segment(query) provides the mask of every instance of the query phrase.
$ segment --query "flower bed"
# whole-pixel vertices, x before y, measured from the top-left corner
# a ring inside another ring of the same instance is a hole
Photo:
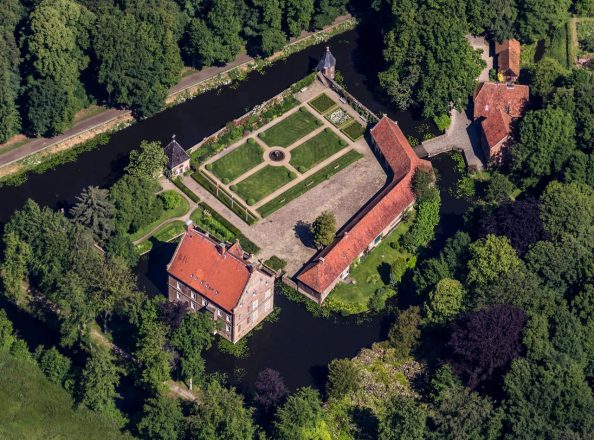
[[[352,117],[342,109],[339,108],[328,115],[327,118],[331,123],[337,127],[340,127],[344,125],[348,122],[352,120]]]

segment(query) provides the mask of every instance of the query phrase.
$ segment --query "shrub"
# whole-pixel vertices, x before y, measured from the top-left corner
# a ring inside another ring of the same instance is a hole
[[[237,185],[231,185],[230,188],[233,192],[236,192],[238,188],[237,189]]]
[[[299,110],[300,112],[304,112],[304,114],[307,110],[306,111],[305,107],[301,107]]]
[[[348,143],[344,140],[340,140],[340,145],[342,146],[346,146],[347,144]]]
[[[163,208],[166,210],[171,210],[175,208],[179,205],[181,196],[176,192],[170,191],[166,191],[168,192],[161,193],[159,196],[163,204]]]
[[[251,145],[255,144],[255,139],[253,138],[249,138],[247,141],[248,144],[253,144]]]
[[[304,173],[306,172],[306,168],[304,166],[300,166],[299,165],[298,170],[300,173]]]
[[[436,116],[433,118],[434,122],[440,131],[445,131],[449,127],[451,123],[451,119],[449,115],[445,114],[441,114],[443,115]]]
[[[329,367],[328,381],[326,387],[327,392],[330,397],[339,399],[358,390],[360,386],[360,372],[352,361],[348,359],[335,359],[330,362]]]
[[[333,131],[328,127],[327,127],[323,130],[327,133],[331,133]]]
[[[262,132],[257,135],[262,139],[264,139],[266,137],[266,133],[264,132]]]
[[[254,205],[256,203],[254,199],[252,198],[251,198],[247,200],[247,204],[250,206]]]
[[[210,163],[206,165],[205,168],[210,171],[213,169],[213,164]]]
[[[297,176],[295,172],[291,171],[289,171],[288,175],[290,179],[295,179]]]
[[[55,347],[45,350],[39,345],[35,351],[35,357],[41,370],[48,379],[52,382],[59,385],[64,385],[69,376],[71,365],[70,359],[60,353]]]
[[[267,260],[263,263],[267,266],[277,271],[282,270],[286,267],[287,263],[286,261],[276,256],[272,256]]]
[[[377,289],[374,293],[369,299],[368,304],[369,309],[374,312],[378,312],[384,309],[386,304],[387,296],[386,289],[382,287]]]
[[[227,178],[223,178],[222,182],[226,185],[229,184],[230,180]]]
[[[316,121],[316,125],[320,126],[324,124],[323,123],[321,120],[317,119]]]
[[[390,330],[388,336],[390,345],[395,349],[395,354],[398,360],[405,360],[410,356],[411,352],[417,345],[420,334],[420,310],[418,306],[411,306],[411,307],[399,313],[394,324]]]

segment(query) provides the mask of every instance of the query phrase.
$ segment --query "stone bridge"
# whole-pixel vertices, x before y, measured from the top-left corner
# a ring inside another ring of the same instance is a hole
[[[484,168],[483,155],[480,146],[480,127],[470,121],[465,111],[452,110],[450,114],[451,118],[451,123],[445,134],[429,140],[414,148],[415,153],[420,157],[432,157],[442,153],[454,150],[461,151],[464,155],[469,169],[473,169],[479,171]]]

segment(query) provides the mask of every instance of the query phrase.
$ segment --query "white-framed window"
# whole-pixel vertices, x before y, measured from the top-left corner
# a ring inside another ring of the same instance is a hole
[[[227,322],[231,322],[231,317],[232,316],[228,315],[226,317]]]
[[[259,311],[260,310],[256,309],[252,312],[251,318],[253,322],[256,322],[258,320],[259,316]]]
[[[191,292],[191,298],[194,299],[195,299],[195,293],[193,292]]]
[[[252,310],[257,310],[258,308],[259,303],[258,299],[255,299],[252,303]]]
[[[203,297],[202,301],[202,305],[205,306],[207,305],[207,302]]]
[[[264,305],[264,309],[266,313],[267,312],[269,311],[271,306],[271,302],[270,300],[266,300]]]
[[[181,290],[181,287],[179,281],[176,281],[176,286],[177,290]]]
[[[230,325],[226,325],[226,329],[227,333],[230,333],[231,332],[231,328]]]
[[[194,311],[195,309],[195,303],[193,302],[191,302],[191,307]]]
[[[176,292],[176,299],[179,299],[177,300],[181,299],[180,293],[178,292]]]
[[[222,313],[220,309],[216,311],[218,312],[217,313],[219,317],[222,316]]]
[[[267,299],[271,297],[272,295],[273,289],[270,289],[265,292],[265,298]]]

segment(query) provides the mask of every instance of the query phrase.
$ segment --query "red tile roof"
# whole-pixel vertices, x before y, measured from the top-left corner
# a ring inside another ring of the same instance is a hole
[[[487,144],[491,148],[508,137],[511,131],[511,124],[512,118],[506,113],[501,110],[496,112],[489,117],[481,121],[481,125],[484,133]]]
[[[511,120],[522,116],[525,110],[529,100],[529,87],[524,85],[510,85],[499,83],[486,82],[480,85],[474,99],[474,119],[482,119],[481,123],[489,149],[492,148],[505,138],[511,134]]]
[[[189,229],[183,237],[168,267],[169,274],[186,284],[222,308],[230,312],[236,307],[251,275],[248,264],[236,256],[222,245],[217,243],[195,230]],[[234,244],[230,249],[236,249]]]
[[[394,174],[389,186],[371,201],[367,208],[349,224],[345,228],[345,232],[329,246],[321,252],[316,262],[311,264],[297,277],[300,282],[320,293],[324,293],[355,260],[401,213],[415,201],[415,196],[411,187],[412,179],[417,166],[427,170],[431,170],[431,164],[417,157],[405,136],[395,122],[384,116],[371,131],[372,136],[379,150]]]
[[[498,70],[507,76],[520,76],[520,56],[521,46],[518,40],[513,39],[511,40],[506,40],[501,43],[497,43],[495,47],[495,51],[497,55]]]

